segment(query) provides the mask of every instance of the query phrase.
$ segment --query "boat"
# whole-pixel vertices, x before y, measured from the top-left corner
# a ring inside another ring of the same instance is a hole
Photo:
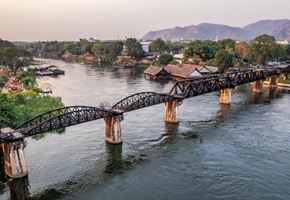
[[[52,85],[50,83],[46,82],[41,82],[43,83],[40,83],[39,87],[40,89],[40,93],[46,94],[51,93],[52,93]]]

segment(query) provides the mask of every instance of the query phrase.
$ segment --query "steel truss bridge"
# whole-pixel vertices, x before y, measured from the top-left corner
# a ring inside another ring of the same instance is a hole
[[[58,129],[67,127],[107,117],[122,115],[123,113],[151,106],[175,100],[181,101],[184,99],[228,88],[233,88],[237,86],[260,80],[264,80],[268,77],[278,75],[280,74],[277,70],[262,70],[258,71],[247,71],[227,74],[226,76],[221,76],[201,77],[203,78],[184,80],[175,82],[171,89],[168,93],[142,92],[134,94],[123,99],[111,107],[101,106],[103,107],[76,106],[72,106],[55,109],[37,116],[16,127],[14,131],[0,135],[0,143],[7,141],[16,141],[24,138],[25,137],[31,136]],[[21,133],[21,137],[19,137],[19,133]]]

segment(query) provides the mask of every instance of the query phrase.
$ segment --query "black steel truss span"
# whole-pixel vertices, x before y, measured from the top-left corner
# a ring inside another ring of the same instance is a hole
[[[177,98],[168,94],[161,94],[153,92],[143,92],[135,94],[134,94],[125,98],[117,103],[111,108],[121,110],[124,112],[127,112],[155,105],[169,101],[172,101],[177,99]]]
[[[71,126],[90,121],[95,120],[109,116],[117,115],[119,114],[114,111],[102,108],[95,107],[81,106],[72,106],[70,107],[66,107],[53,110],[38,116],[28,121],[16,128],[17,131],[22,133],[25,136],[30,136],[66,127]]]
[[[226,76],[213,76],[174,82],[175,83],[168,94],[161,94],[153,92],[143,92],[131,95],[118,102],[111,108],[101,107],[103,108],[84,106],[73,106],[56,109],[40,115],[22,124],[16,128],[16,131],[0,135],[0,143],[5,140],[16,141],[23,138],[20,136],[15,136],[17,132],[23,134],[23,136],[30,136],[66,127],[71,126],[90,121],[95,120],[109,116],[117,116],[123,113],[170,101],[178,100],[181,101],[184,99],[211,92],[227,88],[233,88],[236,86],[259,80],[263,80],[267,77],[280,74],[277,70],[267,71],[269,70],[262,70],[260,71],[247,71],[227,74]]]
[[[269,76],[278,75],[280,74],[276,71],[259,70],[261,71],[249,71],[234,73],[230,73],[225,76],[217,77],[207,77],[203,79],[192,79],[180,81],[175,82],[169,93],[171,96],[182,98],[180,99],[188,98],[207,93],[221,90],[227,88],[233,88],[236,86],[252,82],[259,80],[263,80]]]

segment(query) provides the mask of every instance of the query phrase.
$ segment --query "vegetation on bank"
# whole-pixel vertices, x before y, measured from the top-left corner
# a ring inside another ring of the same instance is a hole
[[[60,97],[43,96],[43,97],[40,96],[35,92],[27,90],[23,93],[9,94],[0,94],[0,108],[1,112],[0,119],[0,128],[9,126],[14,128],[28,120],[38,115],[53,109],[59,108],[64,106],[62,102]]]
[[[275,39],[273,36],[265,35],[261,35],[248,42],[237,42],[231,39],[220,40],[218,41],[214,41],[204,40],[206,41],[197,40],[189,43],[183,53],[185,60],[191,59],[194,64],[199,64],[210,65],[219,67],[221,72],[225,71],[230,67],[236,67],[241,68],[245,67],[250,64],[265,66],[268,61],[284,61],[290,59],[290,45],[277,44]]]
[[[64,58],[70,61],[75,61],[79,62],[92,61],[110,63],[116,62],[118,56],[126,55],[138,60],[143,59],[146,55],[141,44],[136,38],[128,38],[124,41],[117,40],[115,41],[102,41],[98,40],[94,41],[90,41],[85,39],[79,39],[79,41],[69,41],[63,42],[53,41],[28,43],[22,42],[18,42],[17,46],[26,50],[34,56],[40,56],[56,58]],[[157,52],[161,53],[175,51],[180,51],[184,46],[184,44],[177,43],[173,43],[169,41],[164,42],[163,40],[159,39],[152,42],[150,45],[151,52]]]
[[[64,107],[60,97],[42,96],[39,95],[39,89],[35,87],[36,79],[33,71],[23,71],[23,66],[28,66],[33,59],[31,54],[25,50],[17,48],[11,43],[7,41],[0,39],[0,65],[7,67],[9,71],[1,71],[0,76],[0,128],[9,126],[14,128],[28,120],[40,114],[56,108]],[[2,89],[5,85],[10,77],[17,77],[22,83],[24,88],[23,92],[17,93],[1,93]]]

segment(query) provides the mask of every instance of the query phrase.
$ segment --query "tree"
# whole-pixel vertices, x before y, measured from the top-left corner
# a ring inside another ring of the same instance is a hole
[[[121,52],[123,48],[123,42],[121,41],[114,41],[112,42],[111,42],[108,46],[107,50],[110,56],[115,57],[119,56],[120,54],[121,56]]]
[[[290,45],[286,45],[285,49],[286,59],[289,59],[290,57]]]
[[[0,48],[13,47],[14,47],[16,46],[12,43],[6,40],[2,40],[0,37]]]
[[[17,72],[22,66],[29,65],[29,64],[32,60],[32,54],[27,51],[26,50],[13,47],[8,47],[10,48],[4,48],[0,49],[0,64],[6,65],[13,73],[15,76]]]
[[[240,43],[236,43],[235,46],[235,53],[236,57],[237,57],[242,60],[247,60],[248,56],[247,54],[247,50],[248,46],[247,43],[242,42]]]
[[[15,107],[14,103],[10,100],[9,99],[7,94],[0,94],[0,108],[1,112],[0,119],[0,128],[6,127],[8,126],[12,127],[14,121],[18,121],[18,117],[17,116],[19,115]]]
[[[88,52],[90,53],[91,51],[92,45],[88,40],[84,39],[80,39],[79,44],[79,45],[81,49],[82,54],[84,54]]]
[[[216,47],[217,51],[221,49],[223,49],[227,50],[231,52],[232,51],[233,53],[235,45],[236,42],[232,39],[223,39],[225,40],[220,40],[216,42]]]
[[[217,52],[215,56],[215,63],[219,68],[221,73],[224,73],[228,68],[232,66],[233,57],[230,53],[223,49],[222,49],[218,51]]]
[[[165,52],[168,48],[168,47],[164,41],[160,38],[156,39],[158,40],[153,41],[150,45],[150,51],[153,52],[159,52],[160,54]]]
[[[175,52],[179,52],[180,50],[184,48],[184,44],[180,43],[173,43],[170,41],[166,41],[167,50],[170,52],[175,51]]]
[[[100,41],[96,41],[92,46],[91,51],[93,53],[99,57],[103,55],[104,55],[105,47],[104,43]]]
[[[126,45],[128,52],[127,50],[128,56],[131,56],[137,59],[141,59],[143,57],[144,53],[144,51],[140,43],[141,42],[139,42],[134,38],[128,38],[125,42],[125,47]]]
[[[268,61],[273,60],[277,60],[280,56],[280,50],[279,46],[276,42],[275,38],[272,36],[264,34],[264,35],[257,36],[256,38],[251,41],[249,47],[248,52],[250,60],[257,63],[265,65],[264,64]]]
[[[168,64],[173,61],[173,56],[169,54],[163,54],[159,56],[159,61],[162,66],[164,66]]]
[[[216,47],[214,42],[212,41],[206,40],[204,41],[200,40],[196,40],[190,43],[189,43],[187,48],[184,52],[184,57],[187,58],[192,57],[196,57],[200,58],[204,61],[214,58],[216,51]]]

